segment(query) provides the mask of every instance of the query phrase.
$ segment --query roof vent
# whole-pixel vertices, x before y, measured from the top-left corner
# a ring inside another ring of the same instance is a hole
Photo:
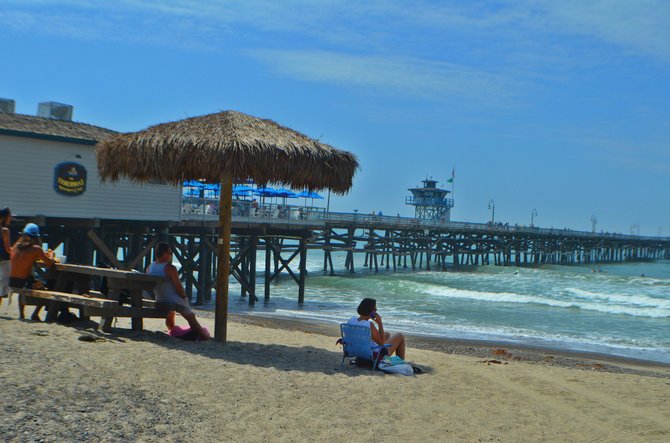
[[[71,121],[73,112],[73,106],[55,102],[44,102],[38,104],[38,116],[41,117],[59,120]]]
[[[15,101],[10,99],[0,98],[0,113],[14,114],[15,112]]]

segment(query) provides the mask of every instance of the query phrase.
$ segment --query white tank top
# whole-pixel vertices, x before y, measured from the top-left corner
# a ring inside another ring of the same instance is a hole
[[[183,299],[180,297],[171,281],[168,279],[165,281],[160,282],[155,285],[154,292],[156,296],[156,302],[178,304],[183,303]],[[149,267],[147,274],[165,277],[167,277],[165,273],[165,267],[168,263],[161,263],[153,262]]]

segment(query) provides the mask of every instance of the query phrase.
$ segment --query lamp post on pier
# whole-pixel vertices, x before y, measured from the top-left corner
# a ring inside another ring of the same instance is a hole
[[[488,209],[491,209],[492,213],[491,214],[491,223],[493,226],[495,219],[495,204],[493,199],[489,200]]]
[[[640,229],[639,222],[636,222],[630,226],[630,233],[631,235],[635,235],[637,230],[637,234],[639,237],[640,233]]]
[[[534,216],[537,216],[538,214],[536,209],[534,208],[531,212],[531,221],[530,226],[533,227],[534,227]]]

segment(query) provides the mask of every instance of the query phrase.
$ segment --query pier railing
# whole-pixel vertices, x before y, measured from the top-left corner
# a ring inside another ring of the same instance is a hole
[[[259,223],[265,223],[274,221],[291,222],[324,221],[325,208],[308,206],[273,203],[261,203],[245,200],[232,200],[232,215],[234,220],[246,219]],[[198,220],[207,221],[218,220],[219,204],[219,199],[186,197],[182,200],[181,215],[181,220]]]
[[[407,196],[405,199],[405,203],[409,205],[417,205],[438,206],[442,206],[450,208],[454,206],[454,200],[450,198],[441,198],[443,199],[422,197]]]
[[[517,233],[541,235],[592,238],[596,237],[600,238],[648,240],[656,240],[661,239],[668,242],[670,238],[629,235],[605,232],[597,233],[569,229],[541,228],[532,226],[501,224],[503,223],[485,223],[463,222],[432,220],[393,216],[383,216],[353,213],[334,213],[330,212],[324,214],[326,222],[334,222],[354,224],[361,227],[390,226],[396,226],[400,228],[417,228],[459,231],[467,231],[477,233]]]
[[[309,206],[268,203],[260,204],[243,200],[234,200],[232,212],[233,222],[266,224],[271,223],[301,225],[311,228],[322,228],[328,226],[339,228],[353,227],[360,228],[377,228],[418,230],[418,229],[476,233],[483,234],[519,234],[558,237],[597,238],[623,240],[653,240],[670,241],[670,237],[655,237],[603,232],[598,233],[568,229],[543,228],[531,226],[496,223],[478,223],[434,220],[395,216],[340,212],[326,212],[325,208]],[[188,221],[216,222],[218,218],[218,199],[188,198],[182,200],[181,220]]]

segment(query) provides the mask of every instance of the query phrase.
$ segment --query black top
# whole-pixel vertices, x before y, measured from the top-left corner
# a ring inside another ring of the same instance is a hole
[[[1,235],[0,237],[0,261],[4,261],[10,259],[9,255],[5,249],[4,242]],[[0,228],[0,233],[1,233],[4,228]]]

